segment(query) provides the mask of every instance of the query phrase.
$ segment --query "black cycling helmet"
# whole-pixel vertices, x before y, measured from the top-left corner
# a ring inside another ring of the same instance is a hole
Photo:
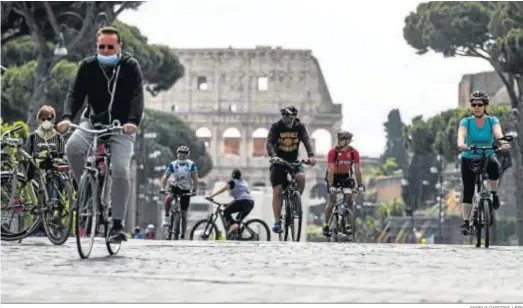
[[[337,134],[337,139],[338,141],[343,140],[352,140],[353,134],[347,131],[339,131]]]
[[[475,91],[470,94],[470,96],[469,101],[471,102],[475,100],[479,100],[483,101],[484,104],[487,105],[489,104],[489,98],[488,94],[482,91],[478,90]]]
[[[297,116],[298,112],[297,108],[295,106],[292,105],[285,107],[279,111],[282,113],[287,113],[291,115]]]
[[[241,171],[238,169],[234,169],[232,172],[232,178],[236,179],[240,179],[242,174],[241,175]]]

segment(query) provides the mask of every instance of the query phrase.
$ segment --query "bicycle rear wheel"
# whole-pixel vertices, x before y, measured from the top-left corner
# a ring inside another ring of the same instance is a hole
[[[93,248],[98,222],[98,189],[95,180],[91,174],[86,171],[82,176],[78,186],[76,210],[75,223],[75,228],[77,248],[79,254],[81,258],[88,258]]]

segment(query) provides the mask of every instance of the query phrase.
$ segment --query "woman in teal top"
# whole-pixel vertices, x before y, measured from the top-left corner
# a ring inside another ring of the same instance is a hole
[[[469,167],[472,160],[481,158],[481,153],[475,153],[467,148],[470,146],[482,146],[491,147],[495,139],[503,137],[502,129],[497,118],[493,116],[488,115],[486,108],[489,103],[489,97],[485,92],[479,91],[474,91],[469,98],[472,109],[472,116],[462,119],[459,126],[457,139],[458,147],[462,150],[461,163],[461,170],[463,189],[462,212],[464,223],[462,226],[462,233],[470,236],[469,219],[472,208],[472,201],[474,190],[475,175]],[[499,207],[499,198],[497,192],[499,175],[499,164],[492,150],[486,152],[488,157],[487,170],[493,201],[493,208],[497,210]],[[510,149],[510,145],[504,141],[500,141],[502,144],[501,149],[506,150]]]

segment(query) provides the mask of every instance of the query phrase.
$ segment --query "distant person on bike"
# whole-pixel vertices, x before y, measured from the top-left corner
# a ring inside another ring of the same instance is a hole
[[[326,175],[327,186],[329,193],[328,201],[324,215],[325,220],[323,230],[324,236],[329,236],[329,221],[332,214],[333,208],[336,202],[336,188],[348,188],[352,189],[355,187],[354,176],[355,173],[359,191],[365,191],[365,187],[362,181],[359,152],[354,148],[350,144],[352,140],[353,134],[346,131],[341,131],[337,133],[337,145],[328,152],[327,163],[328,163]],[[355,215],[354,204],[352,194],[348,195],[347,204],[351,210],[353,215]],[[352,226],[346,226],[346,229],[350,234]]]
[[[143,81],[142,72],[138,61],[128,54],[122,53],[122,41],[119,31],[112,27],[105,27],[98,30],[97,35],[97,54],[86,58],[80,63],[76,76],[69,90],[64,106],[63,120],[57,126],[57,130],[64,133],[83,105],[87,96],[87,106],[78,125],[92,130],[94,124],[109,124],[118,119],[123,126],[123,135],[111,135],[109,141],[112,153],[111,170],[112,183],[111,190],[112,219],[113,223],[109,235],[109,241],[115,243],[128,240],[123,228],[123,222],[130,190],[130,165],[135,139],[135,133],[142,117],[144,106]],[[76,129],[67,142],[65,151],[77,183],[80,183],[86,154],[93,139],[92,135]]]
[[[458,131],[457,143],[461,152],[461,171],[463,187],[462,213],[464,222],[461,227],[463,235],[470,235],[469,219],[472,208],[472,199],[474,194],[475,180],[475,175],[470,168],[470,165],[474,159],[481,159],[481,153],[475,153],[467,148],[470,146],[482,146],[491,147],[496,138],[504,137],[499,121],[496,117],[489,115],[486,109],[489,103],[489,97],[484,91],[474,91],[470,96],[469,100],[472,108],[472,115],[461,120]],[[496,211],[500,206],[498,193],[497,193],[499,174],[500,176],[499,164],[494,154],[494,150],[487,150],[486,155],[488,156],[487,169],[489,184],[492,194],[492,205]],[[504,141],[500,141],[502,150],[506,150],[510,149],[510,145]]]
[[[163,224],[165,226],[170,224],[170,207],[175,195],[179,196],[181,215],[182,221],[180,238],[184,239],[187,226],[187,213],[190,203],[190,196],[186,194],[196,195],[196,191],[198,184],[198,170],[196,164],[188,158],[191,150],[186,146],[182,145],[177,148],[177,159],[169,164],[161,180],[162,193],[166,190],[167,183],[169,178],[173,177],[169,184],[169,190],[170,194],[166,197],[164,204],[165,214]]]
[[[234,169],[232,173],[232,179],[220,189],[206,198],[211,199],[229,189],[231,195],[234,200],[224,209],[224,217],[230,226],[228,232],[231,232],[239,228],[239,223],[248,216],[248,215],[252,210],[254,206],[254,201],[251,195],[248,184],[242,177],[241,171],[238,169]],[[233,213],[238,213],[235,221],[232,217]]]
[[[273,191],[272,207],[275,221],[272,230],[277,233],[282,233],[281,220],[281,204],[283,189],[283,185],[287,183],[285,167],[275,163],[279,160],[283,160],[290,163],[295,162],[298,158],[300,142],[303,142],[308,155],[308,161],[310,165],[314,166],[316,162],[314,156],[311,141],[305,125],[297,118],[298,110],[293,106],[289,106],[280,110],[281,114],[281,119],[271,125],[268,134],[266,144],[266,149],[268,154],[271,158],[270,175],[270,179]],[[296,179],[300,193],[303,193],[305,186],[305,176],[303,168],[300,166],[296,173]]]

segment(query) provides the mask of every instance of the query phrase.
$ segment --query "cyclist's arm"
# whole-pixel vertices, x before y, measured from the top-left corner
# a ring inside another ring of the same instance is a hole
[[[314,155],[311,140],[307,130],[303,124],[300,124],[300,128],[301,127],[299,131],[300,136],[300,140],[302,141],[307,152],[308,157],[310,158],[314,157]]]
[[[278,133],[276,127],[277,126],[273,124],[270,128],[268,134],[266,141],[266,146],[267,154],[271,157],[277,156],[276,155],[276,153],[274,145],[277,143],[278,137]]]
[[[161,189],[164,190],[166,189],[168,178],[173,174],[174,170],[174,169],[171,163],[170,162],[164,174],[161,179]]]
[[[134,124],[138,126],[141,120],[144,110],[144,104],[143,81],[143,76],[142,71],[140,65],[136,59],[132,58],[128,62],[131,67],[131,72],[130,79],[132,83],[129,88],[134,90],[130,104],[130,108],[128,118],[128,122]]]
[[[88,69],[88,65],[85,60],[80,63],[75,79],[69,88],[66,99],[64,105],[64,109],[62,119],[73,119],[84,104],[85,97],[87,96],[87,86],[89,83]]]
[[[227,183],[220,189],[214,193],[209,196],[209,198],[212,198],[224,192],[229,189],[232,189],[234,186],[234,182],[232,180]]]
[[[193,187],[196,188],[199,182],[198,174],[198,170],[197,169],[196,164],[193,163],[191,169],[191,174],[193,182]]]
[[[498,119],[495,117],[493,117],[491,118],[493,123],[492,127],[492,131],[495,138],[498,139],[503,137],[503,134],[501,126]],[[507,143],[507,142],[503,140],[499,140],[500,144]]]
[[[457,138],[457,143],[458,147],[465,145],[465,141],[467,134],[467,123],[468,119],[466,118],[461,121],[458,129]]]
[[[335,151],[336,150],[332,149],[328,152],[327,167],[327,181],[329,186],[333,186],[335,168],[334,159]]]
[[[363,184],[362,181],[361,169],[360,165],[360,161],[359,152],[355,150],[354,149],[353,157],[354,165],[354,169],[356,180],[358,184]]]

